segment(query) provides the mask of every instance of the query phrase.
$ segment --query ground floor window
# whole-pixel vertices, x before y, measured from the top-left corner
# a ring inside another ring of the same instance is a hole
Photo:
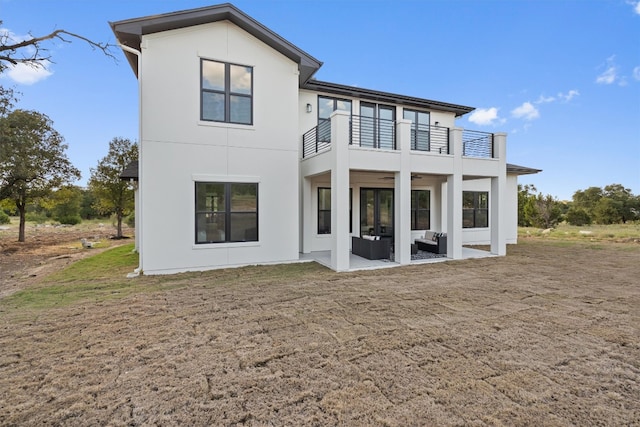
[[[430,190],[411,190],[411,230],[430,230]]]
[[[463,194],[463,228],[484,228],[488,227],[488,192],[481,192],[465,191]]]
[[[234,242],[258,241],[258,183],[195,182],[195,213],[196,217],[195,238],[196,244]]]
[[[331,189],[329,188],[320,187],[318,190],[318,222],[317,234],[331,234]],[[352,233],[352,190],[350,187],[349,192],[349,232]]]

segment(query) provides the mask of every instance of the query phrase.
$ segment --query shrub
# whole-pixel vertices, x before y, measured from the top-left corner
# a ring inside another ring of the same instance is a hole
[[[74,225],[78,224],[82,222],[80,215],[69,215],[65,216],[58,217],[58,221],[62,224],[69,225]]]
[[[579,226],[588,225],[592,223],[592,219],[586,210],[582,208],[571,207],[567,212],[566,217],[567,222],[572,225]]]
[[[0,210],[0,224],[9,224],[10,222],[10,217],[2,210]]]
[[[31,212],[27,212],[25,216],[26,221],[34,222],[38,224],[43,224],[50,219],[44,214],[42,213]]]
[[[127,226],[131,228],[135,228],[135,215],[136,214],[132,213],[125,217],[124,221],[127,225]]]

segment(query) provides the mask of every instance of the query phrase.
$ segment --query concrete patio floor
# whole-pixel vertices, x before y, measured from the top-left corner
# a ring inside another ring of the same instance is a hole
[[[349,266],[349,271],[370,270],[397,267],[402,264],[389,260],[370,260],[350,253]],[[318,251],[305,254],[300,253],[300,261],[313,261],[330,268],[331,264],[331,251]],[[468,259],[494,257],[498,255],[482,250],[467,247],[463,247],[462,252],[462,259]],[[442,257],[421,259],[411,261],[410,265],[425,264],[452,261],[452,258]]]

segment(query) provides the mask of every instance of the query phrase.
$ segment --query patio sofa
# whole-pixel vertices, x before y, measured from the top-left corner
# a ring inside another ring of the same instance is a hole
[[[352,253],[370,260],[381,259],[389,259],[390,255],[390,239],[385,239],[377,238],[374,236],[364,236],[363,238],[354,236],[352,238]]]
[[[440,254],[447,254],[447,238],[446,233],[442,233],[430,231],[426,231],[424,238],[419,239],[415,239],[415,243],[416,243],[419,250],[426,251],[433,253]]]

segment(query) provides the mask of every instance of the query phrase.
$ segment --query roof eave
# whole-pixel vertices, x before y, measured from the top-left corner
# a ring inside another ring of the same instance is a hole
[[[420,98],[401,95],[380,91],[333,83],[312,79],[302,86],[302,88],[319,92],[323,92],[348,97],[359,98],[413,107],[442,111],[453,112],[458,117],[473,111],[476,108]]]
[[[139,50],[143,35],[221,21],[228,20],[298,64],[300,73],[299,79],[300,85],[306,83],[321,66],[322,62],[313,57],[241,11],[231,4],[227,3],[219,5],[125,20],[109,23],[119,43]],[[135,55],[125,51],[125,55],[137,76],[137,59]]]

